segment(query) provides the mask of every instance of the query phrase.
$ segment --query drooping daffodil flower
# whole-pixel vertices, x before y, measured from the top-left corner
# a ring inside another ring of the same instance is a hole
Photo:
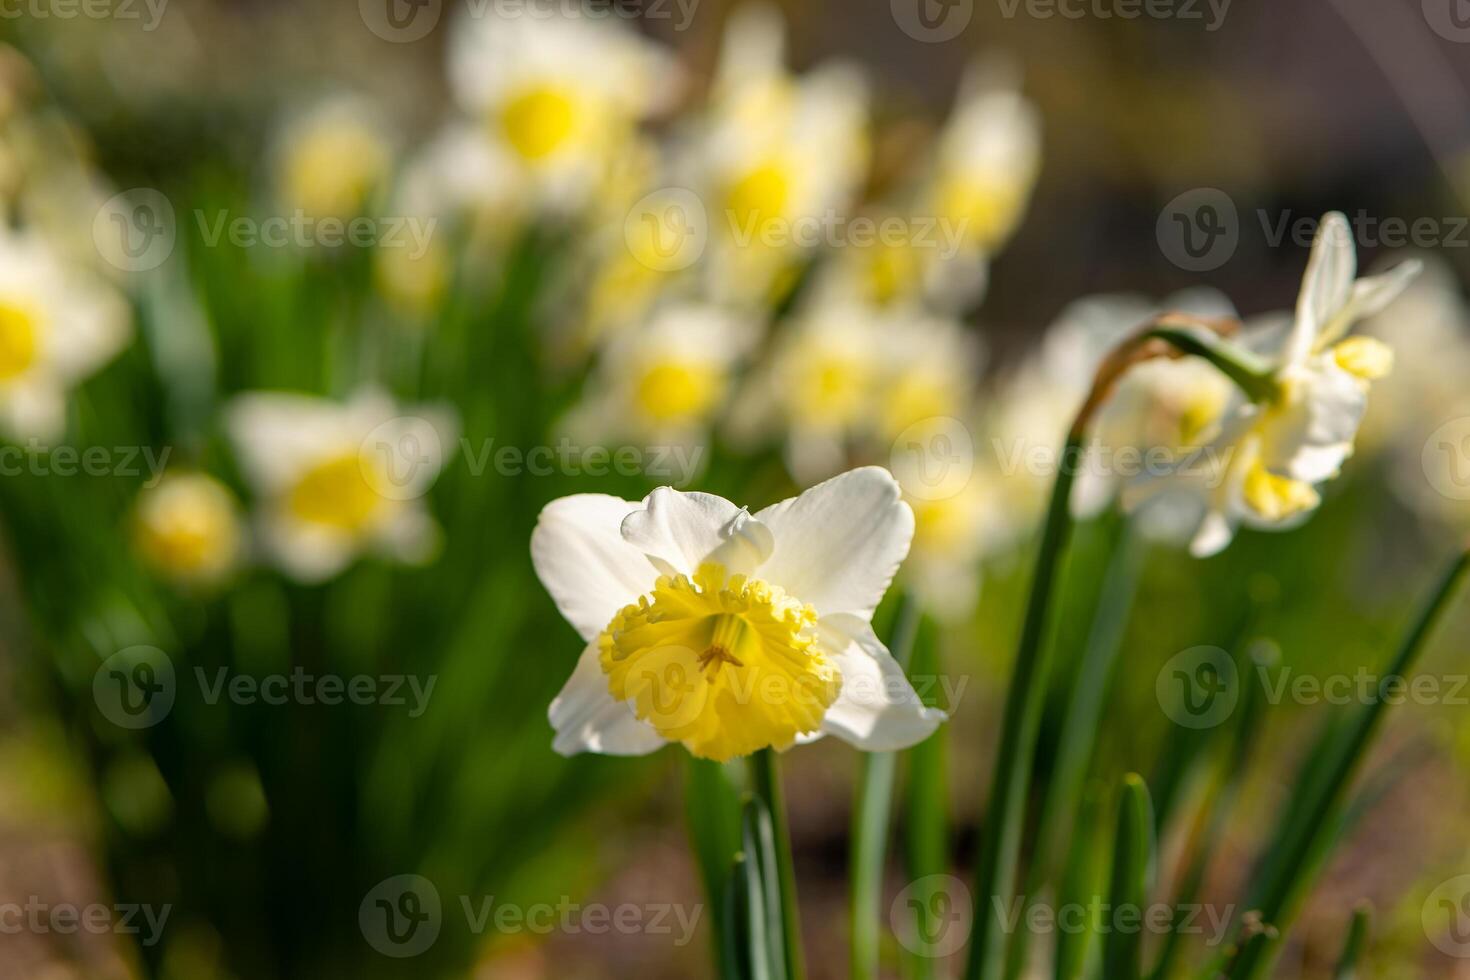
[[[1381,275],[1356,279],[1356,253],[1347,218],[1333,211],[1324,217],[1317,231],[1293,318],[1287,330],[1259,330],[1231,354],[1230,374],[1243,386],[1207,451],[1215,458],[1229,460],[1221,479],[1203,480],[1197,471],[1181,481],[1165,480],[1164,485],[1186,486],[1199,499],[1202,514],[1190,548],[1198,557],[1215,554],[1229,544],[1238,526],[1281,530],[1301,524],[1320,503],[1318,485],[1337,476],[1342,464],[1352,453],[1372,382],[1389,373],[1393,351],[1379,339],[1347,335],[1358,320],[1381,312],[1421,269],[1418,261],[1408,261]],[[1158,488],[1145,485],[1131,498],[1141,500]]]
[[[891,474],[871,466],[846,473],[754,514],[718,496],[659,488],[639,502],[585,493],[555,500],[544,509],[531,540],[532,560],[543,585],[586,644],[571,678],[549,708],[556,752],[642,755],[676,741],[696,756],[724,761],[767,748],[781,750],[831,734],[869,752],[901,749],[923,740],[945,719],[943,712],[924,706],[901,668],[874,632],[870,618],[909,548],[915,520]]]

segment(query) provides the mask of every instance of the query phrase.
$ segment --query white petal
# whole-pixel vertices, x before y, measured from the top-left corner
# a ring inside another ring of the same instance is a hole
[[[623,540],[653,561],[663,572],[691,574],[726,541],[743,511],[728,500],[712,494],[680,491],[662,486],[651,493],[624,518],[621,527]]]
[[[1271,472],[1314,484],[1335,477],[1344,461],[1352,452],[1354,439],[1366,409],[1367,392],[1361,381],[1333,364],[1328,355],[1295,376],[1292,398],[1288,405],[1271,411],[1262,425],[1261,463]]]
[[[667,743],[650,725],[636,718],[630,703],[615,700],[610,694],[606,677],[601,668],[597,644],[593,641],[585,647],[570,678],[548,708],[548,718],[556,734],[552,748],[561,755],[570,756],[584,751],[612,755],[643,755],[654,751]]]
[[[894,751],[907,748],[929,737],[947,717],[944,711],[924,706],[901,668],[864,619],[848,614],[836,614],[819,620],[819,640],[842,674],[842,691],[823,719],[822,730],[866,751]]]
[[[1203,558],[1217,554],[1230,544],[1234,537],[1235,529],[1229,518],[1223,513],[1217,510],[1212,510],[1206,513],[1190,545],[1190,552],[1194,557]]]
[[[1318,344],[1319,349],[1347,334],[1356,322],[1381,312],[1396,299],[1422,270],[1422,263],[1415,258],[1403,262],[1388,272],[1375,276],[1358,279],[1353,285],[1349,300],[1333,317]]]
[[[252,392],[236,396],[226,409],[225,423],[245,476],[257,489],[268,493],[281,491],[298,479],[306,467],[321,459],[324,454],[356,450],[367,430],[353,434],[344,423],[343,406],[329,400],[308,395],[283,392]]]
[[[543,509],[531,537],[531,557],[538,576],[562,614],[585,640],[592,640],[605,628],[618,610],[652,589],[658,573],[639,549],[626,543],[619,532],[624,519],[641,505],[603,494],[580,494],[557,499]]]
[[[35,373],[18,380],[0,392],[0,416],[8,433],[18,440],[34,438],[44,445],[52,444],[64,434],[66,426],[66,394],[60,382],[49,374]]]
[[[1294,327],[1285,352],[1284,364],[1300,363],[1312,352],[1319,332],[1337,312],[1348,302],[1356,269],[1355,247],[1349,225],[1342,213],[1332,212],[1323,217],[1316,234],[1298,298]]]
[[[395,560],[412,565],[425,565],[437,557],[442,547],[443,535],[438,525],[421,506],[409,505],[400,509],[373,534],[374,539],[382,553]]]
[[[361,539],[331,526],[298,521],[283,512],[265,518],[260,527],[264,546],[284,572],[292,578],[305,584],[321,583],[337,575],[351,563],[360,551]]]
[[[888,471],[878,467],[863,467],[836,477],[787,500],[760,511],[756,517],[774,533],[775,549],[760,570],[760,577],[781,587],[803,602],[813,604],[821,615],[849,612],[869,620],[910,547],[915,521],[909,505],[901,500],[899,485]]]

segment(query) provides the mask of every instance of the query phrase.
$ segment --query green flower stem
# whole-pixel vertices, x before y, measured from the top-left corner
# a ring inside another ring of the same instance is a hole
[[[898,756],[891,752],[863,754],[851,838],[850,869],[850,944],[851,976],[856,980],[877,980],[879,965],[879,929],[883,878],[892,805],[894,780]],[[907,669],[920,617],[918,603],[912,596],[905,594],[888,645],[898,663]]]
[[[722,980],[739,980],[728,967],[736,938],[729,934],[726,904],[732,865],[741,844],[741,809],[738,796],[719,763],[689,756],[686,774],[686,809],[691,848],[697,861],[710,907],[715,959],[719,967]]]
[[[1231,980],[1258,980],[1266,974],[1276,954],[1282,932],[1289,923],[1303,891],[1336,838],[1339,812],[1346,794],[1385,712],[1384,686],[1408,675],[1470,567],[1470,551],[1463,551],[1448,568],[1391,662],[1382,673],[1378,694],[1349,721],[1332,725],[1319,749],[1309,759],[1320,775],[1302,782],[1302,798],[1270,849],[1248,907],[1257,912],[1261,926],[1242,938],[1224,974]]]
[[[805,971],[790,838],[775,752],[768,748],[751,755],[752,791],[769,812],[774,839],[775,869],[781,908],[780,920],[783,926],[785,974],[789,980],[805,980]]]
[[[1113,519],[1107,533],[1106,543],[1109,559],[1062,726],[1053,773],[1041,803],[1034,849],[1031,855],[1024,893],[1028,906],[1041,900],[1041,891],[1055,863],[1065,860],[1067,840],[1072,831],[1092,755],[1106,692],[1134,600],[1142,564],[1143,545],[1130,531],[1126,520]],[[1011,939],[1006,974],[1011,979],[1024,975],[1028,955],[1030,934],[1022,929]]]
[[[965,973],[966,980],[996,980],[1002,975],[1006,940],[995,909],[1009,907],[1014,892],[1021,835],[1038,730],[1050,672],[1051,644],[1046,642],[1053,586],[1062,554],[1071,530],[1070,497],[1090,410],[1086,405],[1068,437],[1052,493],[1006,703],[986,822],[977,859],[974,897],[976,913]]]
[[[1254,402],[1272,401],[1280,391],[1271,366],[1256,354],[1186,320],[1166,315],[1145,331],[1144,337],[1163,341],[1181,353],[1200,357],[1208,361],[1233,381]]]

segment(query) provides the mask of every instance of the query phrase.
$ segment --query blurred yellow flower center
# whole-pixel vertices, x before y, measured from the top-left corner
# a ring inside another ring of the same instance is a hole
[[[759,233],[768,223],[777,219],[785,213],[791,192],[789,171],[779,161],[769,161],[750,170],[731,184],[726,195],[726,209],[736,231],[742,233]]]
[[[979,179],[972,175],[961,175],[944,180],[939,187],[937,209],[942,216],[957,225],[955,231],[967,242],[987,248],[996,246],[1010,234],[1019,216],[1023,200],[1022,189],[1009,183]]]
[[[347,217],[360,210],[368,194],[384,173],[388,162],[388,151],[380,137],[368,127],[355,121],[338,120],[319,124],[300,138],[290,151],[285,166],[284,181],[286,194],[292,204],[314,217]]]
[[[599,637],[601,663],[614,698],[631,702],[638,717],[652,725],[665,739],[681,742],[696,756],[724,761],[765,748],[786,749],[799,734],[815,732],[841,688],[841,677],[815,642],[816,611],[776,586],[741,575],[729,575],[722,564],[705,563],[694,576],[660,577],[652,593],[621,610]]]
[[[872,299],[880,305],[889,303],[912,292],[920,279],[921,270],[918,251],[910,242],[895,245],[882,243],[875,245],[868,264],[868,286]]]
[[[183,578],[198,578],[224,571],[233,563],[239,544],[239,528],[233,504],[226,490],[210,478],[199,476],[174,476],[145,494],[139,503],[137,541],[141,553],[154,566],[171,575]]]
[[[791,394],[796,415],[803,420],[828,425],[840,425],[852,422],[868,405],[868,384],[870,373],[867,363],[858,357],[844,355],[836,350],[812,356],[798,373],[797,383]]]
[[[897,433],[914,423],[924,419],[954,414],[959,397],[947,379],[935,376],[931,371],[909,371],[884,389],[884,424],[890,433]]]
[[[390,501],[375,488],[382,486],[381,475],[373,467],[369,458],[354,451],[331,457],[310,467],[289,492],[288,504],[290,512],[299,520],[354,532],[361,531],[373,521]]]
[[[1342,341],[1332,348],[1333,358],[1342,369],[1364,380],[1377,380],[1389,374],[1393,365],[1393,350],[1375,338],[1364,336],[1355,336]]]
[[[709,365],[673,360],[668,360],[654,364],[640,377],[635,394],[638,407],[648,417],[661,423],[700,417],[711,408],[718,397],[722,386],[720,373]]]
[[[10,380],[24,373],[33,363],[36,357],[38,334],[36,316],[29,310],[17,304],[0,301],[0,381]]]
[[[505,138],[522,157],[528,160],[539,161],[553,154],[563,147],[574,131],[578,116],[578,107],[575,95],[568,90],[549,83],[529,88],[511,99],[502,108],[500,121]]]
[[[1281,521],[1298,513],[1317,507],[1321,498],[1313,485],[1272,473],[1257,461],[1252,464],[1245,478],[1243,489],[1245,503],[1266,520]]]

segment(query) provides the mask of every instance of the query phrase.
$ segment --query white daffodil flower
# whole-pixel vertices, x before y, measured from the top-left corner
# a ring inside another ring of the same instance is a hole
[[[992,475],[976,469],[953,494],[920,496],[904,495],[915,513],[915,532],[912,550],[903,570],[903,585],[922,601],[924,608],[942,619],[954,622],[972,613],[980,596],[982,559],[1009,544],[1014,534],[1005,523],[999,488]]]
[[[678,303],[662,307],[647,323],[614,335],[589,383],[588,394],[568,419],[568,427],[580,437],[645,439],[649,445],[693,446],[704,441],[712,418],[726,401],[735,367],[759,338],[757,326],[746,317],[710,304]]]
[[[751,297],[768,298],[803,252],[825,243],[827,229],[859,190],[870,156],[867,87],[864,77],[853,65],[825,64],[796,79],[784,70],[784,32],[777,12],[761,5],[737,13],[728,26],[708,117],[690,141],[683,165],[690,183],[701,190],[710,230],[707,267],[711,293],[721,300],[751,302]]]
[[[993,83],[987,66],[975,66],[967,75],[953,113],[940,137],[935,163],[920,213],[933,215],[958,230],[969,250],[992,255],[1016,229],[1039,173],[1041,154],[1041,123],[1037,109],[1014,88]]]
[[[718,496],[660,488],[638,503],[590,493],[555,500],[543,510],[530,544],[537,574],[563,615],[587,642],[571,678],[549,708],[556,752],[641,755],[678,741],[696,756],[724,761],[766,748],[781,750],[831,734],[869,752],[905,749],[929,736],[946,716],[923,705],[901,668],[871,628],[871,616],[909,547],[915,523],[894,479],[884,469],[856,469],[753,515]]]
[[[479,122],[496,170],[512,169],[519,183],[543,205],[562,210],[577,209],[607,176],[606,169],[642,119],[670,104],[678,95],[679,80],[673,58],[660,46],[608,18],[581,13],[569,5],[535,0],[496,0],[462,18],[450,41],[449,64],[450,84],[461,107]]]
[[[394,153],[386,127],[371,105],[356,97],[339,94],[325,99],[284,124],[276,149],[276,184],[281,206],[288,211],[299,210],[313,219],[333,218],[345,221],[362,213],[371,198],[386,182]]]
[[[139,553],[147,563],[165,577],[185,585],[206,585],[219,582],[238,566],[243,550],[244,535],[237,504],[229,490],[217,480],[202,473],[169,473],[156,485],[141,491],[135,506],[134,539]]]
[[[1386,375],[1392,366],[1392,350],[1374,338],[1347,335],[1357,321],[1382,311],[1420,270],[1419,262],[1409,261],[1382,275],[1355,279],[1356,257],[1350,227],[1344,215],[1334,212],[1324,216],[1318,230],[1289,330],[1259,330],[1245,340],[1260,358],[1259,382],[1267,394],[1250,397],[1239,393],[1206,452],[1229,463],[1221,479],[1204,481],[1196,471],[1162,486],[1185,487],[1197,497],[1203,511],[1190,548],[1198,557],[1216,553],[1229,544],[1238,526],[1281,530],[1301,524],[1320,503],[1319,484],[1335,477],[1353,449],[1371,382]],[[1145,484],[1133,500],[1145,499],[1159,488]]]
[[[131,339],[130,309],[120,292],[104,279],[63,259],[48,243],[32,233],[0,230],[0,425],[11,437],[49,442],[60,436],[65,426],[67,392],[117,354]]]
[[[261,392],[238,395],[227,408],[226,423],[245,477],[262,499],[258,523],[265,551],[291,576],[303,582],[320,582],[337,574],[362,553],[374,552],[406,562],[427,561],[438,544],[438,530],[420,499],[440,472],[455,427],[440,409],[401,409],[384,393],[367,389],[344,403],[302,394]]]

